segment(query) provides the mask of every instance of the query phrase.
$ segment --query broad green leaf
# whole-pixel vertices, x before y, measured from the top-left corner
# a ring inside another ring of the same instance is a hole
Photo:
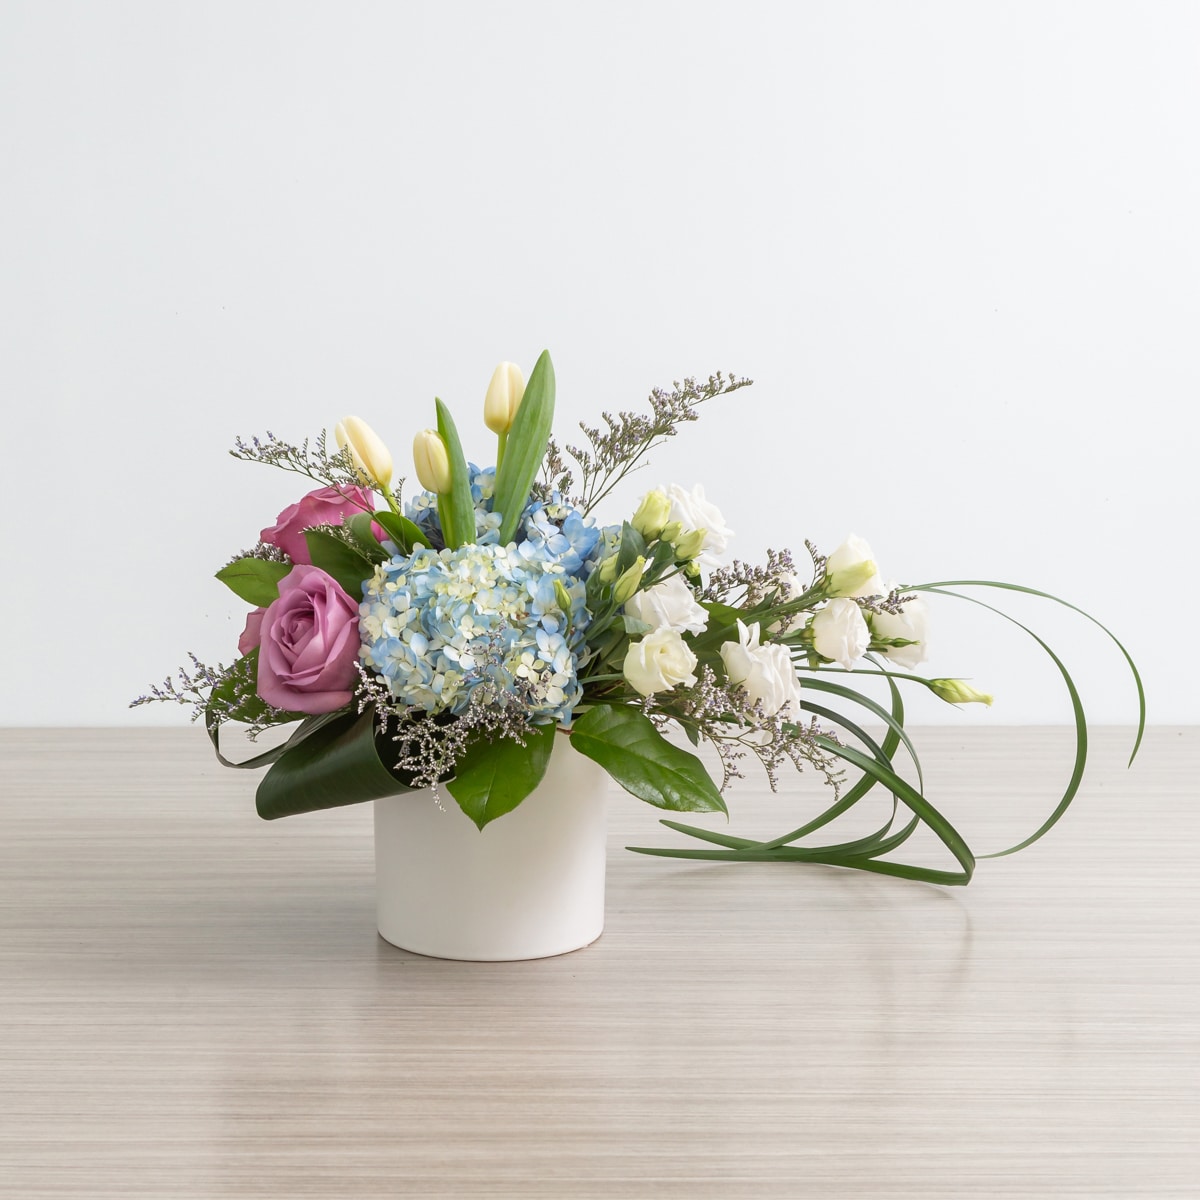
[[[312,564],[330,575],[356,603],[362,600],[364,582],[374,574],[374,565],[358,550],[338,535],[320,528],[306,530],[304,534]]]
[[[223,582],[240,598],[257,607],[269,606],[279,595],[279,582],[292,570],[292,564],[269,561],[251,556],[236,560],[218,571],[215,577]]]
[[[472,499],[470,471],[450,409],[439,399],[435,399],[438,431],[446,447],[450,466],[451,492],[439,497],[439,507],[446,547],[453,549],[474,541],[476,533],[474,504]]]
[[[285,816],[368,801],[412,790],[381,758],[377,744],[373,709],[360,714],[351,712],[340,715],[282,754],[259,784],[256,797],[257,811],[262,818],[270,820]]]
[[[616,578],[618,578],[635,563],[638,557],[644,557],[646,553],[646,545],[644,537],[627,521],[622,524],[621,537],[617,555]]]
[[[572,732],[572,747],[603,766],[626,791],[653,805],[675,811],[728,811],[715,784],[698,758],[664,739],[649,718],[632,707],[595,705],[575,721]]]
[[[206,727],[218,759],[222,765],[236,769],[255,769],[270,765],[286,752],[325,725],[342,716],[343,712],[305,716],[301,714],[290,714],[287,721],[278,722],[283,724],[298,720],[299,724],[288,740],[268,750],[239,761],[234,761],[226,757],[220,748],[219,730],[224,721],[210,707],[205,714]]]
[[[375,519],[372,513],[361,512],[354,515],[345,524],[346,530],[353,539],[356,548],[372,563],[385,561],[390,557],[376,538],[372,529]]]
[[[416,524],[407,518],[387,510],[374,513],[374,519],[384,530],[387,535],[402,554],[410,554],[416,545],[429,546],[429,538]]]
[[[506,545],[514,539],[519,521],[544,458],[553,422],[555,399],[555,375],[549,352],[543,350],[531,374],[507,440],[504,458],[496,477],[492,511],[503,514],[498,538],[501,545]]]
[[[482,739],[475,741],[457,763],[455,777],[445,785],[464,812],[481,830],[489,822],[517,807],[534,789],[544,776],[549,761],[557,726],[553,724],[530,728],[526,733],[526,745],[507,738],[493,742]]]

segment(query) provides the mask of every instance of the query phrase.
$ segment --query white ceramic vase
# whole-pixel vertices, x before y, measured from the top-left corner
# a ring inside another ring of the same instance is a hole
[[[443,789],[440,806],[430,791],[409,793],[374,801],[377,914],[379,934],[396,947],[433,957],[485,961],[532,959],[562,954],[591,944],[603,931],[606,851],[605,799],[610,778],[601,767],[572,748],[568,736],[558,734],[541,784],[514,810],[478,829]]]

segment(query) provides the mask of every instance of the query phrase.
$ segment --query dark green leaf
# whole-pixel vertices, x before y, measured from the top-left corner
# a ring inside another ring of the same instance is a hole
[[[597,762],[627,791],[652,805],[676,811],[727,811],[721,795],[698,757],[664,740],[647,716],[631,707],[596,705],[575,721],[572,732],[572,744],[575,749]]]
[[[240,598],[257,607],[269,606],[279,595],[279,583],[292,569],[292,564],[269,561],[251,556],[236,560],[218,571],[215,577],[224,583]]]
[[[286,741],[268,750],[239,761],[233,761],[226,757],[220,747],[219,731],[223,721],[210,706],[205,715],[206,726],[218,760],[225,766],[236,769],[255,769],[270,765],[286,752],[326,724],[344,715],[340,712],[309,716],[298,714],[289,714],[286,720],[280,720],[280,724],[300,721],[296,729]]]
[[[527,730],[525,746],[509,738],[496,741],[476,740],[458,761],[455,777],[445,785],[464,812],[481,830],[490,821],[516,808],[534,789],[544,776],[549,761],[557,726],[550,724]]]
[[[628,522],[623,522],[617,557],[616,575],[617,579],[636,562],[637,558],[645,556],[646,549],[645,538]]]
[[[374,513],[374,520],[382,527],[389,538],[402,554],[410,554],[415,545],[429,546],[429,537],[414,522],[387,509]]]
[[[373,709],[360,715],[352,712],[340,715],[282,754],[263,778],[257,790],[256,801],[259,815],[268,820],[290,815],[368,801],[412,790],[382,759],[377,744]]]
[[[304,534],[312,564],[330,575],[356,603],[363,599],[363,583],[374,574],[374,566],[358,549],[351,545],[340,536],[325,529],[307,529]]]
[[[345,524],[345,528],[353,540],[356,548],[372,563],[384,562],[390,557],[375,537],[372,526],[375,521],[373,514],[364,512],[355,514]]]

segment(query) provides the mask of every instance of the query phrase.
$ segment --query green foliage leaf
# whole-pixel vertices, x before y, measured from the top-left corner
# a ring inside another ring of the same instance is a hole
[[[362,512],[354,515],[345,524],[345,528],[353,540],[356,548],[373,564],[387,560],[389,556],[377,540],[372,529],[375,518],[370,513]]]
[[[361,601],[363,583],[372,576],[375,567],[361,552],[338,535],[325,529],[317,528],[304,531],[304,535],[313,565],[329,574],[355,602]]]
[[[305,716],[301,714],[289,714],[286,720],[280,720],[279,725],[299,720],[299,724],[288,740],[268,750],[239,761],[233,761],[226,757],[220,747],[219,731],[223,722],[210,707],[205,716],[206,726],[218,760],[225,766],[236,769],[255,769],[272,764],[286,752],[325,725],[342,716],[343,712]]]
[[[370,708],[362,714],[351,712],[340,714],[285,751],[276,761],[258,786],[256,798],[257,810],[262,818],[270,820],[285,816],[368,801],[412,790],[381,756],[376,738],[374,712]]]
[[[401,553],[409,554],[417,544],[429,546],[429,538],[416,524],[407,518],[386,509],[373,514],[373,518],[382,528]]]
[[[228,674],[220,684],[212,689],[206,711],[206,724],[219,725],[228,719],[250,724],[263,719],[270,713],[270,707],[257,695],[256,684],[259,654],[259,648],[255,647],[245,655],[234,662]],[[289,715],[285,720],[298,719]]]
[[[445,403],[439,399],[435,399],[438,432],[446,447],[450,468],[451,492],[439,497],[439,512],[442,519],[444,536],[447,547],[455,549],[474,540],[476,531],[474,510],[469,469],[453,417]]]
[[[513,540],[521,514],[528,501],[531,489],[543,462],[553,422],[555,399],[555,375],[549,352],[543,350],[532,372],[509,434],[503,461],[497,473],[492,508],[503,515],[498,538],[502,546]]]
[[[455,777],[445,785],[463,811],[481,830],[491,821],[517,807],[534,789],[544,776],[553,746],[557,726],[550,724],[531,728],[526,734],[526,745],[507,739],[493,742],[481,739],[472,744],[458,762]]]
[[[292,564],[269,561],[251,556],[247,556],[227,565],[217,572],[215,577],[223,582],[240,598],[257,607],[266,607],[279,596],[279,583],[292,569]]]
[[[622,524],[621,536],[617,556],[616,578],[618,578],[635,563],[638,557],[644,557],[646,553],[646,545],[644,537],[627,521]]]
[[[649,718],[632,707],[596,705],[575,721],[572,732],[572,746],[598,763],[627,791],[652,805],[675,811],[727,811],[725,803],[699,758],[665,740]]]

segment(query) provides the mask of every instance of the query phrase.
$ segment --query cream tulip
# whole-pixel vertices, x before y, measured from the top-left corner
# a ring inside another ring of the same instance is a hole
[[[389,491],[393,473],[393,462],[390,452],[375,432],[363,420],[349,415],[336,424],[334,432],[337,444],[341,450],[348,452],[356,472],[366,485],[376,487],[385,492]]]
[[[448,493],[451,489],[451,472],[449,458],[445,443],[439,434],[431,429],[423,429],[414,437],[413,458],[419,482],[427,491],[441,495]]]
[[[525,391],[525,380],[519,365],[509,362],[502,362],[496,367],[488,387],[484,404],[484,422],[488,429],[498,435],[507,434],[511,428]]]

